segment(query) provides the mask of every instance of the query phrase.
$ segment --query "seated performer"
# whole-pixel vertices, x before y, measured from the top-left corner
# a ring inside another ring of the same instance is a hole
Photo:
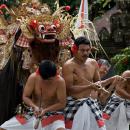
[[[62,71],[63,76],[66,82],[67,92],[68,95],[67,100],[67,105],[65,109],[66,128],[74,130],[101,130],[99,129],[105,130],[104,122],[102,119],[102,114],[98,106],[96,99],[98,95],[98,91],[101,90],[93,83],[100,79],[98,65],[95,59],[89,58],[89,54],[91,53],[91,49],[90,42],[84,37],[78,37],[75,41],[75,42],[71,49],[73,54],[73,58],[69,59],[63,66]]]
[[[111,82],[111,86],[107,89],[109,89],[109,91],[113,91],[113,89],[115,90],[113,94],[106,105],[103,111],[103,116],[105,120],[106,118],[106,129],[109,130],[129,130],[129,122],[128,122],[130,118],[130,70],[126,70],[128,71],[123,72],[121,76],[115,76],[110,78],[103,81],[102,82],[103,87]]]
[[[101,79],[103,79],[107,74],[108,73],[111,66],[109,62],[105,59],[99,59],[97,62],[99,66],[99,71]]]
[[[11,119],[0,126],[0,130],[31,130],[39,128],[42,130],[42,129],[47,130],[65,130],[64,119],[63,110],[66,104],[66,88],[64,79],[59,75],[57,75],[57,71],[56,66],[52,61],[48,60],[43,60],[39,66],[39,68],[36,72],[31,74],[28,79],[24,89],[23,96],[23,101],[24,101],[26,105],[30,107],[30,111],[25,112],[21,115],[16,115],[16,117],[11,118]]]
[[[111,77],[110,74],[111,76],[110,72],[111,74],[110,70],[111,66],[109,62],[107,61],[109,60],[104,59],[101,59],[97,60],[97,62],[99,66],[99,70],[100,76],[102,80],[107,78],[108,76]],[[104,94],[106,95],[101,94],[99,95],[100,105],[101,109],[103,109],[103,108],[106,104],[109,99],[109,97],[110,97],[112,93],[110,92],[108,95]],[[109,83],[106,87],[105,85],[105,89],[109,89],[107,88],[111,85]]]

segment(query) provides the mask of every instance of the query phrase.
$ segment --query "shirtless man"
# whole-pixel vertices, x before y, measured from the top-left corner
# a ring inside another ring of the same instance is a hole
[[[105,87],[109,85],[109,87],[107,89],[111,95],[112,91],[113,92],[117,95],[120,96],[125,99],[129,99],[130,97],[129,98],[130,94],[129,96],[130,91],[129,84],[128,84],[130,81],[130,74],[129,76],[130,72],[129,70],[125,71],[124,71],[121,76],[117,75],[116,75],[105,80],[103,80],[100,82],[103,88],[104,87]],[[107,97],[103,97],[101,98],[105,98]],[[105,96],[107,95],[102,95]]]
[[[71,50],[72,50],[73,54],[74,57],[66,62],[63,67],[62,69],[63,71],[63,76],[66,82],[66,84],[68,95],[72,95],[71,96],[76,98],[76,99],[89,97],[91,93],[91,92],[94,87],[90,86],[92,87],[87,86],[94,82],[98,81],[100,79],[99,72],[98,64],[97,63],[95,59],[89,58],[89,56],[91,52],[90,42],[84,37],[80,37],[76,39],[74,44]]]
[[[67,105],[65,109],[66,125],[67,127],[67,123],[70,124],[71,124],[72,121],[76,119],[75,117],[74,119],[75,112],[81,108],[82,110],[82,105],[80,106],[79,104],[85,101],[86,105],[87,104],[86,108],[87,109],[83,108],[82,113],[83,115],[79,114],[81,116],[84,118],[84,124],[89,124],[87,123],[91,124],[89,125],[85,127],[84,126],[85,130],[93,130],[91,129],[97,130],[101,127],[104,126],[104,123],[100,123],[98,122],[103,122],[101,115],[101,114],[98,114],[102,111],[99,110],[97,103],[96,105],[96,100],[92,100],[95,99],[96,99],[98,95],[98,86],[97,86],[93,83],[99,80],[100,80],[98,64],[97,63],[95,59],[89,58],[90,52],[91,54],[91,49],[90,42],[84,37],[80,37],[75,40],[74,44],[71,49],[73,54],[73,58],[72,58],[66,62],[63,66],[62,70],[63,78],[65,79],[67,90],[68,97],[67,100]],[[72,129],[77,130],[83,130],[83,126],[81,123],[82,121],[79,120],[80,117],[79,116],[76,121],[73,121],[78,123],[74,123],[73,122],[73,127],[72,125],[68,125],[69,130],[72,126]],[[85,118],[84,117],[84,116],[86,113],[86,112],[83,113],[84,110],[89,111],[90,111],[90,115],[93,114],[89,118],[86,114]],[[95,122],[95,124],[92,124],[90,122],[86,122],[92,117],[92,122]],[[97,120],[98,124],[97,126],[96,120]],[[96,119],[95,121],[95,117],[97,117]],[[101,116],[99,117],[98,117],[99,115]],[[74,113],[73,111],[74,109]]]
[[[108,73],[111,67],[111,66],[108,60],[104,59],[99,59],[97,62],[99,66],[99,71],[101,79],[104,79],[105,77]]]
[[[115,76],[110,78],[103,81],[102,80],[102,85],[104,86],[110,83],[111,83],[111,86],[107,89],[110,91],[111,91],[115,90],[113,95],[111,97],[103,111],[104,112],[103,115],[104,119],[106,119],[106,126],[107,130],[128,130],[129,128],[129,124],[128,119],[130,119],[130,70],[126,70],[128,71],[124,71],[121,76]]]
[[[46,130],[46,128],[50,130],[65,130],[65,127],[63,119],[64,119],[63,113],[62,112],[64,111],[60,111],[65,108],[66,102],[66,88],[64,79],[61,76],[57,75],[57,71],[56,66],[52,61],[47,60],[43,60],[39,66],[39,68],[37,72],[31,74],[28,79],[24,89],[23,96],[23,100],[25,103],[26,104],[33,109],[36,119],[41,119],[42,128],[43,126]],[[27,123],[23,126],[19,124],[15,117],[11,119],[13,120],[13,121],[10,120],[4,123],[1,127],[2,128],[9,130],[12,128],[19,130],[23,129],[24,126],[25,128],[25,129],[32,130],[33,128],[34,127],[38,127],[38,123],[39,123],[38,121],[36,125],[37,126],[33,126],[33,121],[35,120],[30,119],[27,121],[32,121],[32,123],[30,123],[30,126],[28,126],[29,124]],[[46,120],[49,121],[49,116],[47,115],[51,115],[51,118],[55,118],[53,120],[53,122],[49,122],[52,124],[46,124]],[[56,119],[55,117],[56,115]],[[44,120],[43,118],[44,116]],[[42,123],[43,121],[43,125]]]

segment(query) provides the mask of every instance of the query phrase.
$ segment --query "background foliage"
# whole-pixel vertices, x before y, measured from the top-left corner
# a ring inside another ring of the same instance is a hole
[[[116,73],[119,74],[120,74],[124,71],[126,70],[130,70],[130,47],[126,47],[128,48],[123,49],[120,53],[116,55],[112,58],[111,59],[112,63],[115,64]]]
[[[115,4],[114,0],[88,0],[89,6],[89,14],[90,20],[94,20],[93,19],[100,16],[106,11],[113,7]],[[80,6],[81,0],[59,0],[59,4],[60,6],[64,6],[68,5],[72,8],[71,9],[69,12],[70,14],[74,16],[77,15],[78,11]],[[22,0],[0,0],[0,4],[5,4],[10,7],[10,6],[15,5],[13,6],[17,6]],[[56,0],[38,0],[42,3],[46,3],[50,6],[53,11],[56,9],[56,5],[55,4]]]

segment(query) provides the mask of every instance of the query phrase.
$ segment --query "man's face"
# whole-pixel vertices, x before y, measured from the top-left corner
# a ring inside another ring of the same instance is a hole
[[[81,44],[81,46],[80,44],[78,50],[77,55],[78,59],[83,60],[81,61],[86,61],[86,60],[89,56],[90,52],[91,54],[91,49],[90,45]]]
[[[130,71],[125,71],[127,72],[124,72],[121,76],[126,79],[128,84],[130,84]]]
[[[109,67],[105,65],[101,65],[99,69],[100,74],[101,78],[105,76],[108,72],[109,71]]]

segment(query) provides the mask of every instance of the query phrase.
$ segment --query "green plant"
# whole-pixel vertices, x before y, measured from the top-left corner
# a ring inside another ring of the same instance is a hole
[[[128,48],[123,49],[120,53],[111,58],[111,60],[115,67],[116,71],[117,74],[121,74],[123,71],[128,70],[130,69],[130,47],[126,47]]]

